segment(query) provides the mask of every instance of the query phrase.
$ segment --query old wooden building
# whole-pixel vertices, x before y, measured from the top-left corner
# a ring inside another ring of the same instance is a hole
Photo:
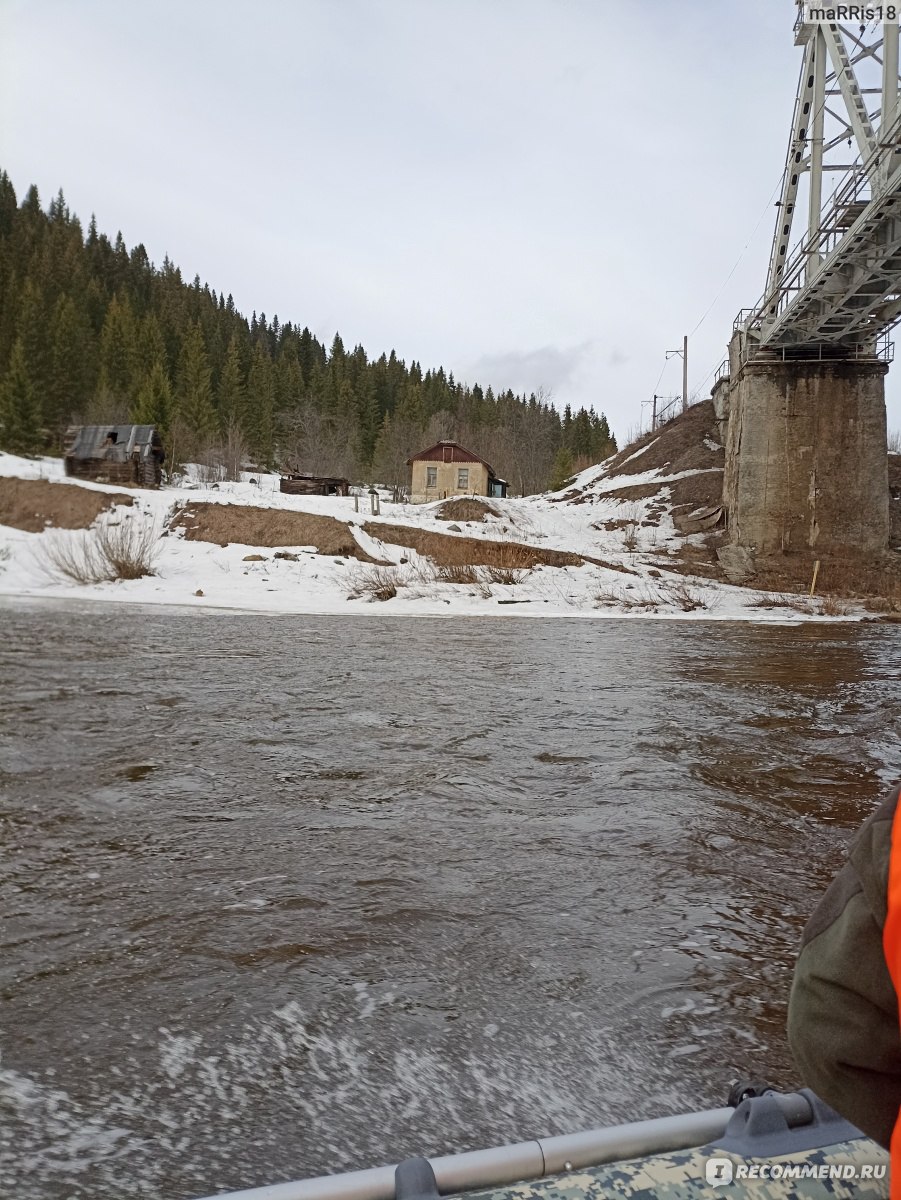
[[[83,425],[69,427],[65,435],[63,452],[65,471],[67,475],[97,482],[145,487],[158,487],[162,481],[162,464],[165,458],[161,437],[153,425]]]
[[[346,478],[336,477],[320,477],[307,473],[296,473],[282,476],[280,480],[280,489],[281,493],[300,495],[345,496],[349,495],[349,482]]]

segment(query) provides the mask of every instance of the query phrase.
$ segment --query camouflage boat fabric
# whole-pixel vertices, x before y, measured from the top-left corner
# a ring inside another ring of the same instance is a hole
[[[467,1200],[608,1200],[623,1197],[633,1200],[692,1200],[699,1197],[745,1198],[756,1200],[816,1200],[889,1200],[888,1153],[869,1139],[856,1140],[772,1159],[749,1159],[709,1146],[578,1170],[571,1173],[475,1193],[467,1193]]]

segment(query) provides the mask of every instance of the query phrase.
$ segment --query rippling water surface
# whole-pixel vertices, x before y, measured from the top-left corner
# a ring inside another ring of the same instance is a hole
[[[0,896],[0,1179],[21,1200],[200,1195],[286,1179],[724,1103],[730,1079],[751,1071],[785,1084],[796,1083],[782,1028],[797,935],[855,828],[901,769],[898,711],[901,640],[893,626],[755,627],[654,622],[294,618],[9,605],[0,608]]]

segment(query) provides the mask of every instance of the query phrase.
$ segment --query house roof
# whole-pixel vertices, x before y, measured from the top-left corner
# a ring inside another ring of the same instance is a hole
[[[411,464],[416,461],[444,463],[465,462],[480,463],[486,467],[490,476],[494,477],[495,474],[492,467],[483,459],[454,441],[448,440],[442,440],[427,449],[412,456],[407,462]]]
[[[115,424],[71,426],[67,429],[64,441],[64,456],[79,459],[91,459],[104,458],[123,461],[137,451],[139,457],[145,457],[154,446],[160,444],[160,439],[154,425]]]

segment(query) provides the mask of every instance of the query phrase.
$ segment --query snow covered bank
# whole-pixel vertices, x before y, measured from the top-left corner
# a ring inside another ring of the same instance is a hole
[[[258,612],[562,617],[651,617],[694,620],[797,621],[824,618],[818,601],[767,599],[751,590],[688,574],[678,556],[693,539],[677,532],[670,499],[673,483],[717,470],[707,465],[676,471],[645,464],[654,444],[630,455],[639,473],[625,474],[616,460],[582,473],[559,495],[490,501],[496,515],[466,522],[442,520],[441,505],[394,504],[382,497],[380,515],[372,514],[368,492],[356,497],[285,496],[278,490],[278,476],[258,475],[238,483],[200,484],[133,491],[65,479],[60,459],[23,459],[0,452],[0,595],[176,605]],[[59,526],[91,524],[97,505],[113,504],[99,522],[151,524],[159,533],[152,576],[79,585],[54,573],[47,547],[65,542],[77,546],[92,534]],[[37,511],[31,513],[17,484],[14,517],[2,497],[12,495],[11,479],[44,481]],[[71,519],[73,494],[95,493],[80,520]],[[862,617],[864,611],[847,609],[832,615]]]

